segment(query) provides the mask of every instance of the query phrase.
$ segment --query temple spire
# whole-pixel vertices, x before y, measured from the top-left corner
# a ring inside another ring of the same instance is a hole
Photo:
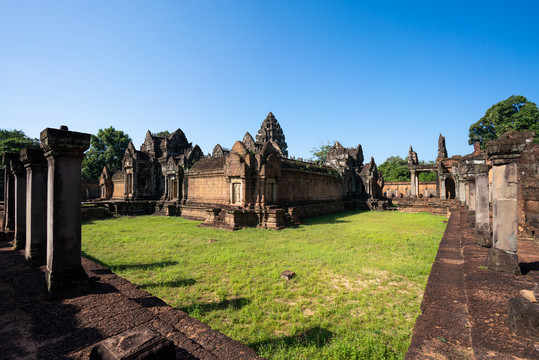
[[[279,146],[284,156],[288,157],[287,146],[284,134],[282,129],[279,123],[275,117],[272,112],[269,112],[256,136],[256,144],[262,145],[267,142],[272,141],[276,142]]]

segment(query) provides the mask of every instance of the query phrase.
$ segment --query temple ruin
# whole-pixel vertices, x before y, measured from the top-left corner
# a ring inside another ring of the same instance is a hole
[[[122,160],[122,169],[114,170],[104,168],[100,178],[101,200],[109,202],[117,213],[160,213],[166,215],[180,215],[187,218],[203,221],[203,225],[234,229],[245,227],[260,227],[277,229],[292,225],[307,217],[342,211],[346,209],[383,207],[382,194],[383,180],[373,159],[367,164],[363,164],[363,152],[360,144],[357,148],[345,148],[338,142],[329,150],[326,165],[289,159],[284,133],[275,116],[270,112],[263,121],[254,140],[248,131],[241,141],[237,141],[230,150],[216,144],[210,156],[204,156],[200,148],[191,144],[180,129],[166,137],[158,137],[147,132],[145,141],[138,152],[130,142]]]

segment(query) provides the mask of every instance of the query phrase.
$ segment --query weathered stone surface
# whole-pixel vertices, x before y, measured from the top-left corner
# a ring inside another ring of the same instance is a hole
[[[510,330],[515,334],[535,341],[539,341],[539,304],[535,303],[532,303],[521,297],[511,298],[509,302],[508,314]]]
[[[26,170],[26,232],[25,259],[35,266],[45,265],[46,259],[47,221],[47,163],[42,150],[32,149],[25,149],[20,151],[20,156]]]
[[[500,272],[511,273],[517,275],[521,275],[521,270],[518,261],[518,257],[516,253],[509,252],[495,248],[491,248],[487,255],[487,268],[491,270]]]
[[[448,158],[447,157],[447,151],[445,141],[445,137],[441,134],[439,135],[438,144],[438,159]]]
[[[511,199],[499,199],[494,202],[493,209],[493,246],[501,250],[516,252],[517,250],[517,226],[518,222],[517,213],[517,198]]]
[[[15,190],[15,230],[13,246],[15,250],[20,250],[25,248],[26,236],[26,173],[23,166],[19,158],[11,160],[11,171],[14,176]]]
[[[4,223],[3,230],[6,232],[13,232],[15,229],[15,181],[14,176],[11,170],[11,160],[18,160],[18,153],[9,153],[7,152],[3,154],[2,162],[5,166],[4,187],[4,203],[5,201],[4,210]]]
[[[279,123],[271,111],[262,123],[261,127],[256,136],[256,143],[261,145],[267,142],[275,141],[278,145],[284,156],[286,157],[288,156],[287,145],[283,131]]]
[[[409,166],[414,165],[418,165],[419,163],[417,153],[413,150],[412,146],[410,146],[408,154],[408,164]]]
[[[476,222],[475,227],[476,236],[476,240],[478,245],[484,247],[492,247],[492,235],[490,231],[490,225],[491,224],[487,223],[480,224]]]
[[[141,327],[128,330],[120,334],[104,340],[96,345],[92,350],[90,356],[90,360],[142,360],[151,359],[174,360],[176,357],[174,343],[157,332],[147,327]]]
[[[87,288],[87,276],[81,265],[81,164],[84,154],[90,143],[90,134],[68,131],[66,127],[62,127],[66,130],[60,130],[47,128],[41,132],[40,136],[42,148],[45,152],[48,164],[47,203],[47,246],[46,277],[49,296],[60,296],[69,295],[70,288],[77,292]]]
[[[520,294],[527,300],[533,303],[536,303],[537,301],[536,297],[535,296],[533,291],[527,290],[520,290]]]
[[[297,275],[293,272],[289,270],[286,270],[281,273],[281,277],[287,280],[289,280],[296,276]]]

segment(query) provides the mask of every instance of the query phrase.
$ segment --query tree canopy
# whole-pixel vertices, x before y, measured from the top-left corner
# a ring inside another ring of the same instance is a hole
[[[25,148],[39,148],[39,141],[33,138],[29,138],[22,130],[16,130],[0,129],[0,178],[4,178],[4,166],[1,162],[2,157],[5,152],[18,152]]]
[[[407,160],[403,159],[398,156],[392,156],[394,157],[389,157],[386,161],[378,166],[378,169],[381,173],[383,177],[384,181],[390,182],[401,181],[410,181],[411,175],[408,166]]]
[[[99,129],[97,135],[92,135],[91,138],[90,146],[82,163],[82,178],[85,180],[93,180],[98,179],[105,165],[110,169],[121,169],[121,163],[125,150],[131,140],[129,135],[119,130],[115,130],[112,126],[105,129]]]
[[[517,95],[513,95],[505,100],[499,102],[488,109],[483,117],[469,127],[469,143],[470,145],[477,141],[481,143],[481,148],[485,148],[487,141],[498,139],[501,134],[510,131],[535,131],[539,136],[539,111],[536,104],[527,100],[524,96]]]
[[[398,156],[388,157],[385,162],[378,166],[378,169],[381,173],[383,177],[384,181],[388,182],[405,181],[411,181],[411,175],[408,167],[408,163],[406,159],[401,158]],[[436,181],[436,172],[423,172],[419,174],[419,182],[429,182]],[[423,159],[418,163],[423,164],[427,163]],[[433,161],[429,161],[428,163],[433,163]]]
[[[331,142],[327,139],[326,142],[321,144],[319,147],[313,147],[310,152],[313,154],[313,160],[317,161],[323,164],[324,163],[326,162],[329,149],[334,145],[336,141]]]
[[[160,137],[166,137],[170,135],[170,132],[167,130],[163,130],[165,131],[161,131],[155,134],[155,136]]]

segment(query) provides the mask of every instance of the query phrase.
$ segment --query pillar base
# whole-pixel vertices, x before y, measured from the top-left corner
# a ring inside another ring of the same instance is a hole
[[[527,338],[536,342],[539,342],[539,303],[532,303],[521,297],[513,298],[509,301],[508,313],[509,325],[511,330],[515,335]]]
[[[518,261],[518,257],[516,253],[508,252],[495,248],[491,248],[487,255],[487,269],[494,271],[508,273],[518,275],[522,275],[520,267]]]
[[[475,226],[476,219],[476,215],[474,210],[469,210],[468,212],[467,219],[468,223],[472,226]]]
[[[24,238],[20,236],[15,236],[14,239],[13,246],[13,250],[21,250],[25,249],[26,237],[24,234]]]
[[[492,235],[491,233],[489,224],[480,224],[476,223],[475,231],[476,235],[476,241],[479,246],[491,248],[493,245]]]
[[[39,266],[46,265],[46,247],[44,243],[44,246],[31,248],[29,253],[26,253],[25,256],[27,263],[31,266],[35,267]]]
[[[77,266],[75,267],[67,267],[60,270],[54,270],[46,269],[46,275],[48,298],[63,298],[81,295],[85,293],[89,290],[88,277],[82,266]]]

